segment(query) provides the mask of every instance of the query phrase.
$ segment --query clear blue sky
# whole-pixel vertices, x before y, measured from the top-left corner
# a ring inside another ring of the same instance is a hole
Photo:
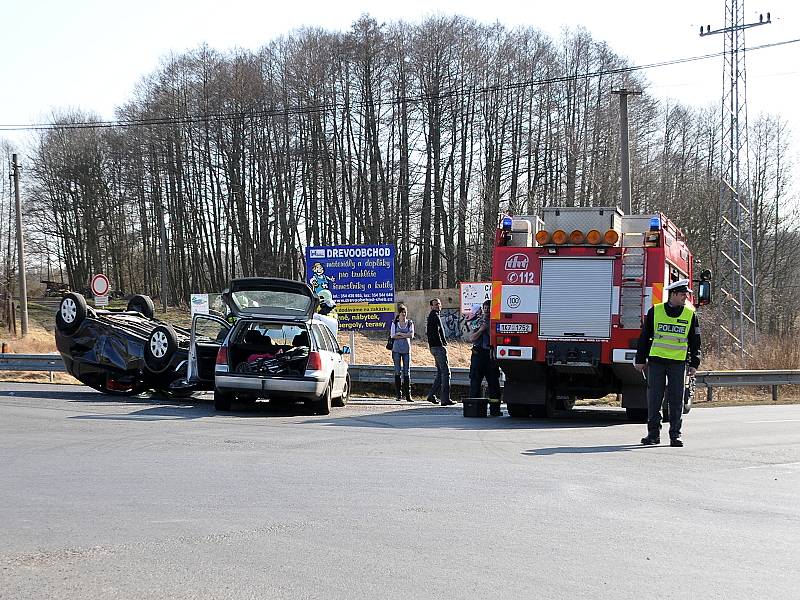
[[[302,26],[318,26],[333,30],[345,30],[364,11],[383,21],[402,19],[416,21],[431,13],[460,14],[485,22],[499,21],[507,26],[530,25],[557,36],[561,27],[581,25],[637,65],[722,51],[723,36],[700,38],[698,32],[701,24],[718,28],[724,25],[724,0],[654,2],[625,0],[607,3],[586,0],[472,1],[406,0],[388,3],[341,0],[334,2],[289,2],[174,0],[125,2],[113,0],[32,0],[4,4],[0,47],[3,59],[3,91],[0,97],[0,125],[49,122],[52,109],[77,107],[94,112],[107,119],[113,118],[114,107],[128,100],[138,79],[156,69],[162,56],[206,44],[221,50],[237,47],[256,49],[272,38]],[[800,43],[747,54],[749,111],[752,118],[761,112],[779,114],[789,121],[794,133],[794,148],[800,148]],[[696,106],[720,103],[722,79],[721,58],[646,71],[655,95]],[[747,31],[747,46],[800,38],[800,3],[796,0],[750,0],[744,4],[747,21],[757,20],[760,12],[773,14],[773,24]],[[25,136],[0,132],[0,136],[17,143]]]

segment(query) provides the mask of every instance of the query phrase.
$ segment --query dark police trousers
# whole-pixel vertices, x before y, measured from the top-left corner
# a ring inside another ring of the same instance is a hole
[[[669,433],[670,439],[680,438],[681,433],[686,362],[657,362],[649,359],[647,370],[648,389],[647,393],[648,415],[648,435],[653,438],[660,437],[661,421],[661,410],[666,387],[667,402],[669,407],[670,425]]]
[[[475,398],[480,397],[481,391],[481,384],[484,377],[486,378],[488,386],[488,398],[500,400],[499,369],[496,363],[492,358],[489,349],[472,347],[470,366],[470,397]]]

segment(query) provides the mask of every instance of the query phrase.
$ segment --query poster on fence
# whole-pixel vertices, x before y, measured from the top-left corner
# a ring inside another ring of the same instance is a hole
[[[468,315],[476,313],[486,299],[491,301],[492,283],[474,282],[461,282],[461,314]]]

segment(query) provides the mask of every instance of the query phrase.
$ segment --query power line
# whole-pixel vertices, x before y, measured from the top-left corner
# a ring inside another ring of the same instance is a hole
[[[208,121],[226,121],[247,118],[274,117],[311,114],[339,109],[346,105],[341,102],[283,108],[275,108],[235,112],[206,113],[176,117],[157,117],[137,119],[123,119],[107,121],[63,123],[45,123],[0,125],[0,131],[37,131],[94,129],[189,124]],[[450,90],[437,94],[422,94],[414,96],[404,96],[388,101],[381,101],[374,103],[379,106],[406,102],[413,103],[457,97],[478,95],[591,79],[604,76],[624,74],[644,70],[700,61],[725,56],[725,51],[702,55],[668,60],[653,63],[593,71],[581,74],[560,76],[487,86]],[[800,42],[800,38],[760,45],[745,49],[750,52]],[[366,101],[350,102],[349,107],[358,107],[366,105]]]

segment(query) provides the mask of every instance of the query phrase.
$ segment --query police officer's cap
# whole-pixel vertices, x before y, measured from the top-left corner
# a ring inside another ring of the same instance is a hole
[[[665,290],[672,292],[690,292],[690,281],[687,279],[680,279],[667,286],[666,286]]]

